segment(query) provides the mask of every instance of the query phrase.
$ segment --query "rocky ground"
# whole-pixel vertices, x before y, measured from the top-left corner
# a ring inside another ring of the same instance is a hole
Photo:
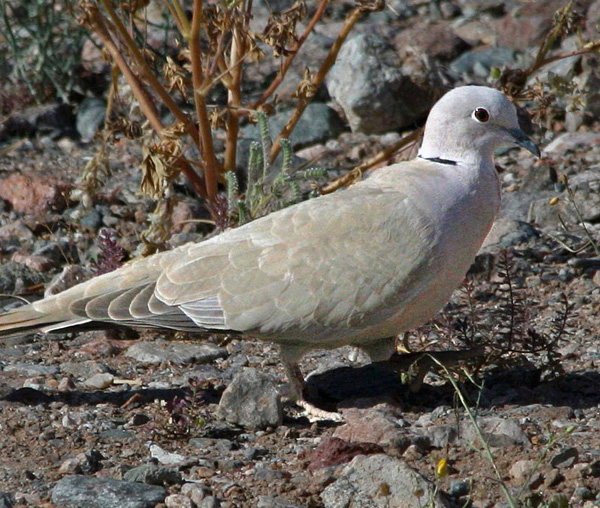
[[[413,353],[373,366],[351,349],[312,353],[303,362],[308,398],[321,408],[338,411],[345,421],[310,421],[300,409],[282,400],[284,377],[275,346],[229,337],[193,337],[161,332],[112,330],[4,339],[0,354],[0,507],[318,507],[510,507],[505,490],[519,506],[600,506],[600,341],[600,261],[597,249],[600,242],[600,71],[598,55],[569,58],[536,75],[542,81],[558,76],[580,85],[581,91],[562,98],[531,136],[544,148],[540,161],[521,150],[508,150],[497,157],[504,195],[503,211],[467,279],[435,321],[405,338]],[[466,83],[491,83],[491,67],[527,67],[561,2],[536,2],[459,0],[434,2],[389,2],[394,9],[372,14],[356,27],[357,37],[349,41],[306,123],[292,138],[297,155],[330,168],[330,178],[390,145],[422,118],[438,88]],[[69,197],[84,166],[99,150],[93,127],[103,100],[83,102],[74,118],[52,105],[15,112],[0,125],[0,290],[3,309],[16,305],[15,297],[34,299],[88,277],[114,260],[118,247],[133,254],[154,204],[138,194],[141,146],[124,138],[110,147],[113,175],[87,211]],[[203,238],[211,228],[192,220],[209,216],[183,183],[177,186],[171,246]],[[309,65],[330,43],[349,3],[339,1],[331,9],[306,58]],[[591,38],[600,17],[600,1],[579,3],[581,32]],[[448,371],[414,352],[470,350],[437,355]],[[334,96],[346,122],[324,103]],[[575,38],[569,37],[556,52],[572,51]],[[367,112],[361,106],[361,91],[373,101]],[[101,228],[110,228],[113,236],[97,239]],[[344,76],[351,76],[356,87],[344,87]],[[388,78],[398,87],[390,97]],[[258,79],[269,69],[253,69]]]

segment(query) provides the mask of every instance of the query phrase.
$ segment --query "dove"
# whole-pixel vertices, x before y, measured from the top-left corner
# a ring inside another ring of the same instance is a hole
[[[539,157],[539,148],[520,130],[515,107],[502,92],[482,86],[466,86],[452,89],[434,105],[426,121],[422,144],[416,158],[376,170],[372,175],[346,189],[291,206],[211,238],[137,260],[59,293],[0,315],[0,336],[27,331],[51,331],[110,323],[135,327],[154,327],[185,331],[238,332],[244,337],[278,343],[293,398],[308,406],[302,397],[303,379],[298,364],[304,354],[315,349],[332,349],[351,344],[364,350],[373,361],[384,361],[393,354],[395,336],[429,321],[439,311],[462,281],[492,225],[500,205],[500,186],[492,156],[499,147],[519,146]]]

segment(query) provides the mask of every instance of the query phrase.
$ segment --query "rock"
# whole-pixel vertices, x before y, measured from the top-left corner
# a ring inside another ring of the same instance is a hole
[[[281,397],[277,390],[277,385],[271,377],[253,368],[245,368],[236,375],[221,397],[217,412],[218,417],[232,423],[248,429],[262,429],[281,425],[283,417]]]
[[[92,377],[97,374],[104,374],[109,373],[110,369],[105,363],[92,360],[88,361],[84,361],[64,362],[60,364],[60,371],[65,374],[78,378],[87,378]]]
[[[223,358],[227,356],[226,350],[218,347],[210,343],[202,343],[198,344],[194,343],[170,342],[162,340],[158,340],[153,342],[138,342],[130,347],[124,355],[133,358],[141,363],[154,364],[169,362],[179,365],[185,365],[193,362],[206,363],[213,361],[218,358]]]
[[[559,195],[552,195],[559,198],[555,204],[551,205],[548,198],[537,199],[531,203],[527,218],[529,222],[543,226],[557,226],[560,222],[559,215],[565,223],[577,224],[579,220],[572,202],[575,202],[584,221],[594,223],[600,220],[600,200],[598,200],[598,194],[600,190],[600,166],[583,171],[573,176],[569,181],[569,186],[573,194],[573,198],[569,197],[567,189]]]
[[[450,444],[455,443],[458,437],[458,430],[455,425],[433,425],[427,427],[422,434],[429,439],[432,447],[441,449],[445,448]]]
[[[516,420],[490,416],[477,418],[477,422],[485,439],[489,446],[496,447],[504,447],[518,445],[528,448],[532,445]],[[460,423],[460,433],[455,424],[432,425],[427,427],[423,430],[423,434],[430,440],[432,447],[439,448],[444,448],[450,444],[456,444],[460,437],[460,442],[464,444],[469,444],[475,442],[479,439],[476,430],[470,421],[465,420]]]
[[[55,366],[50,366],[33,364],[19,363],[16,363],[5,366],[3,370],[6,372],[17,372],[21,376],[33,377],[36,376],[50,376],[55,374],[58,372],[58,368]]]
[[[408,447],[411,443],[411,439],[407,436],[406,423],[391,409],[384,407],[364,409],[351,408],[343,411],[344,418],[346,423],[335,430],[334,436],[349,442],[362,442],[375,443],[381,446],[392,446],[402,451]]]
[[[279,499],[267,496],[260,496],[257,503],[256,508],[303,508],[298,505],[292,504],[284,500]]]
[[[114,379],[113,375],[109,373],[99,373],[92,376],[84,381],[84,385],[88,388],[96,389],[101,390],[105,389],[111,386]]]
[[[511,477],[519,483],[521,483],[528,479],[530,475],[532,475],[534,471],[539,465],[536,460],[517,460],[511,467],[509,473]]]
[[[51,499],[54,504],[68,508],[152,508],[158,503],[162,502],[165,497],[165,491],[162,487],[133,483],[106,478],[99,478],[84,476],[75,476],[71,475],[59,480],[52,490]]]
[[[0,493],[0,508],[13,508],[14,506],[10,494],[6,493]]]
[[[522,429],[517,420],[514,419],[492,416],[478,418],[477,422],[489,446],[496,447],[504,447],[516,445],[528,448],[532,445]],[[462,438],[466,442],[473,442],[478,439],[476,430],[470,422],[464,422],[461,430]]]
[[[74,116],[71,106],[67,104],[55,104],[57,103],[30,107],[23,110],[18,111],[5,120],[0,125],[0,140],[8,137],[23,136],[47,135],[56,138],[64,136],[72,136],[74,133]]]
[[[221,504],[217,497],[212,496],[208,496],[202,500],[200,506],[199,504],[198,508],[218,508],[222,505]]]
[[[436,490],[435,485],[410,467],[404,461],[382,454],[367,456],[361,455],[354,458],[343,470],[339,478],[322,491],[321,496],[325,508],[401,508],[421,506],[442,507],[449,507],[450,503]]]
[[[434,101],[434,91],[414,82],[408,74],[404,74],[393,48],[379,36],[360,34],[346,41],[339,52],[336,62],[327,75],[326,80],[327,88],[331,96],[342,108],[352,130],[367,133],[380,133],[408,126],[420,119],[428,112]]]
[[[102,99],[91,97],[87,97],[79,106],[76,116],[76,129],[82,141],[87,142],[91,141],[104,123],[106,112],[106,102]]]
[[[452,480],[448,492],[449,495],[456,498],[461,497],[468,495],[471,490],[471,485],[469,482],[460,480]]]
[[[455,34],[449,26],[445,23],[416,23],[399,32],[394,39],[394,47],[398,48],[398,52],[402,55],[406,52],[419,53],[424,54],[442,61],[446,61],[454,59],[461,53],[470,47],[465,41]]]
[[[183,495],[179,494],[171,494],[165,498],[165,504],[166,508],[194,508],[195,505],[193,504],[191,499]]]
[[[169,465],[178,464],[186,460],[186,456],[176,453],[169,452],[165,450],[159,446],[155,444],[151,444],[149,447],[151,457],[155,458],[159,462],[165,465]]]
[[[557,154],[561,154],[569,150],[573,150],[580,149],[591,146],[597,146],[600,142],[600,133],[594,132],[568,132],[558,136],[543,148],[542,152],[544,155]]]
[[[562,469],[569,468],[578,461],[579,456],[577,448],[573,447],[567,447],[557,453],[550,459],[550,463],[552,467]]]
[[[54,181],[31,174],[13,174],[0,181],[0,197],[12,205],[14,210],[19,213],[26,214],[41,213],[51,211],[62,211],[67,207],[69,199],[70,185],[66,183]]]
[[[313,471],[319,469],[346,463],[350,461],[355,457],[359,455],[370,455],[382,453],[383,449],[379,445],[369,442],[353,442],[351,443],[337,437],[327,437],[321,441],[317,447],[310,455],[309,459],[310,461],[308,469]]]
[[[17,263],[23,264],[29,268],[35,271],[40,272],[46,272],[50,270],[56,266],[54,262],[48,258],[43,256],[30,255],[22,252],[15,252],[11,258],[11,260]]]
[[[514,67],[518,66],[518,60],[516,52],[511,49],[499,47],[484,47],[465,52],[450,64],[450,69],[454,72],[460,75],[475,76],[482,78],[487,78],[490,74],[492,68]]]
[[[180,473],[173,469],[151,464],[144,464],[129,470],[123,474],[123,481],[143,483],[151,485],[170,485],[182,483],[182,477]]]
[[[66,263],[73,264],[78,264],[80,261],[79,255],[76,244],[73,240],[61,239],[57,241],[51,241],[42,247],[35,250],[32,254],[35,256],[42,256],[48,259],[54,263],[54,265],[61,265]]]
[[[17,263],[13,261],[8,262],[0,265],[0,293],[9,294],[17,294],[26,291],[29,287],[37,285],[43,282],[43,278],[41,274],[23,264]]]
[[[325,141],[336,137],[345,130],[345,126],[337,113],[331,108],[323,103],[313,102],[308,105],[293,131],[290,138],[293,149],[298,149]],[[268,118],[269,131],[273,139],[277,136],[288,121],[291,115],[294,110],[291,109],[278,112],[274,115]],[[250,124],[242,129],[242,134],[243,138],[256,140],[260,139],[259,130],[257,124]]]
[[[184,483],[181,488],[181,493],[189,497],[196,506],[200,506],[202,501],[207,497],[210,496],[211,491],[207,486],[199,483]]]
[[[556,11],[565,5],[563,0],[547,0],[543,2],[520,3],[516,8],[511,10],[501,21],[496,24],[497,45],[518,50],[522,50],[528,48],[539,45],[546,33],[550,30]]]
[[[0,227],[0,245],[3,251],[11,252],[11,249],[17,249],[35,238],[30,228],[29,229],[22,220],[17,220]]]

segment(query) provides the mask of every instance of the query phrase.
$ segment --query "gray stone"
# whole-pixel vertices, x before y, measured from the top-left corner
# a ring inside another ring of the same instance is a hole
[[[0,508],[13,508],[13,503],[11,497],[8,493],[0,493]]]
[[[411,125],[426,114],[433,102],[433,94],[431,89],[427,89],[413,81],[409,74],[403,72],[394,49],[384,40],[378,36],[360,34],[346,41],[341,49],[335,64],[327,75],[326,84],[330,95],[342,108],[352,130],[367,133],[380,133]]]
[[[188,342],[184,343],[180,342],[170,342],[162,340],[158,340],[153,342],[139,342],[130,347],[124,355],[131,357],[142,363],[153,364],[158,364],[168,362],[183,365],[194,362],[203,363],[207,363],[219,358],[223,358],[227,356],[226,350],[209,343],[192,344]]]
[[[517,421],[513,419],[508,419],[492,416],[488,417],[481,417],[477,419],[477,424],[481,430],[483,436],[489,446],[496,447],[505,447],[515,445],[526,447],[530,447],[530,442]],[[430,440],[432,447],[441,448],[460,442],[465,444],[476,442],[479,438],[476,430],[473,424],[468,420],[463,420],[460,425],[460,432],[455,424],[434,425],[428,427],[423,430],[423,434]]]
[[[531,446],[529,440],[516,419],[504,418],[493,416],[481,417],[476,420],[488,445],[494,447],[504,447],[516,445],[522,446],[527,448]],[[470,422],[465,421],[461,430],[461,437],[466,442],[475,442],[478,438],[475,427]]]
[[[173,469],[159,466],[152,464],[144,464],[127,471],[123,476],[123,481],[142,483],[153,485],[178,484],[182,482],[182,477],[180,473]]]
[[[567,447],[557,453],[550,459],[550,464],[553,466],[551,467],[563,469],[569,468],[578,461],[578,450],[574,447]]]
[[[335,111],[325,104],[321,103],[311,103],[306,108],[291,134],[290,139],[293,148],[297,149],[326,141],[328,139],[336,137],[344,130],[344,126],[339,116]],[[279,112],[268,118],[269,131],[273,139],[279,134],[288,121],[294,109]],[[243,138],[258,140],[260,137],[258,126],[254,124],[250,124],[242,129]]]
[[[33,364],[19,363],[14,363],[16,364],[9,365],[4,368],[4,371],[11,372],[16,372],[20,375],[29,377],[40,376],[54,375],[58,372],[58,368],[55,366],[50,366]]]
[[[382,454],[367,456],[361,455],[354,458],[343,470],[340,477],[332,484],[325,488],[321,495],[325,508],[403,508],[416,506],[449,507],[449,502],[435,489],[435,485],[410,467],[404,461]]]
[[[9,294],[24,292],[27,288],[44,282],[43,276],[38,272],[30,268],[23,264],[10,261],[0,265],[0,293]]]
[[[430,441],[432,447],[437,448],[444,448],[448,445],[456,442],[458,435],[458,431],[455,425],[435,425],[426,427],[423,433]]]
[[[568,132],[557,136],[552,142],[551,142],[543,148],[543,154],[559,154],[569,150],[574,150],[578,148],[582,148],[600,145],[600,133],[594,132]]]
[[[102,390],[107,388],[111,386],[114,379],[113,375],[109,373],[98,373],[85,380],[84,385],[89,388],[94,389]]]
[[[462,497],[467,495],[471,491],[471,486],[469,482],[460,480],[453,480],[450,484],[449,491],[448,489],[448,494],[453,497]]]
[[[98,362],[94,360],[87,360],[89,361],[77,362],[65,362],[60,365],[60,372],[78,378],[85,378],[92,377],[97,374],[102,374],[109,373],[110,370],[106,364],[102,362]]]
[[[61,239],[57,241],[52,241],[37,249],[32,254],[35,256],[43,256],[49,259],[56,264],[63,264],[65,263],[76,264],[80,262],[79,256],[75,242],[64,239]]]
[[[221,505],[219,499],[213,496],[206,496],[201,502],[201,503],[198,508],[219,508]]]
[[[166,493],[162,487],[133,483],[106,478],[100,478],[72,475],[64,478],[57,482],[52,491],[51,499],[54,504],[68,508],[151,508],[164,500]]]
[[[464,75],[482,77],[489,77],[492,68],[515,67],[518,63],[517,55],[514,50],[500,47],[491,47],[483,49],[477,49],[465,52],[450,64],[450,69],[454,72],[460,75]]]
[[[86,98],[79,107],[76,116],[76,129],[83,142],[90,142],[92,139],[104,123],[107,105],[103,99],[95,98]]]
[[[267,496],[260,496],[257,504],[255,508],[302,508],[298,505],[292,504],[284,500]]]
[[[262,429],[281,425],[283,417],[282,401],[275,382],[271,377],[252,368],[245,368],[237,374],[223,394],[217,410],[217,416],[231,423],[250,429]]]
[[[115,441],[128,440],[134,437],[133,433],[124,429],[116,428],[118,429],[109,429],[101,432],[99,437],[106,441]]]

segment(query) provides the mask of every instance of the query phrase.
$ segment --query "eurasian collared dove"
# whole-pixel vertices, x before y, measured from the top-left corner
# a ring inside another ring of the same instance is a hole
[[[433,107],[427,121],[422,146],[416,159],[377,170],[372,176],[342,191],[297,204],[205,241],[136,260],[115,271],[89,280],[64,292],[0,315],[0,337],[21,330],[51,331],[98,321],[190,331],[201,329],[240,332],[247,336],[277,343],[296,399],[301,397],[302,383],[297,361],[311,349],[356,345],[366,351],[374,361],[386,360],[393,351],[394,337],[431,319],[459,285],[491,227],[500,203],[500,187],[492,157],[498,146],[520,145],[539,157],[538,147],[519,129],[515,108],[501,92],[485,87],[467,86],[451,90]]]

